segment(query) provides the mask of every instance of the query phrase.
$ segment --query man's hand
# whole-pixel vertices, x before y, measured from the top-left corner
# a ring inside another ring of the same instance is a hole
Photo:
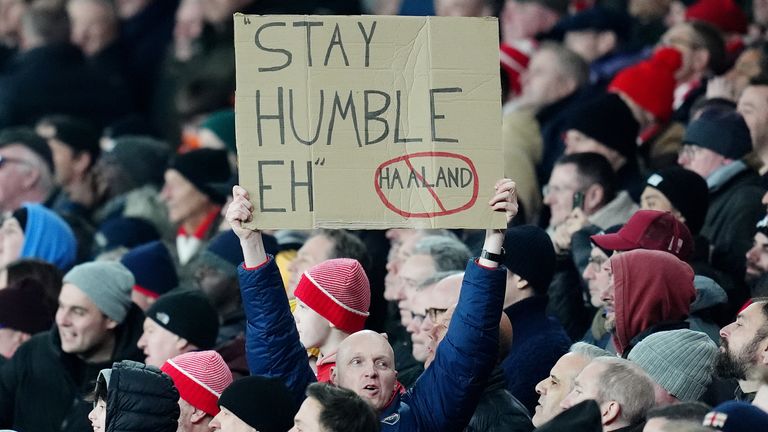
[[[584,214],[583,210],[575,207],[564,222],[556,227],[553,240],[555,247],[558,252],[570,250],[572,235],[589,224],[587,216]]]
[[[233,188],[233,200],[227,209],[226,218],[236,235],[242,240],[247,240],[254,234],[253,230],[241,227],[243,223],[251,222],[253,219],[253,206],[250,202],[248,192],[243,188],[236,184]]]
[[[261,264],[266,260],[266,256],[260,231],[244,228],[241,224],[253,221],[253,212],[254,208],[249,200],[249,196],[246,190],[238,185],[233,187],[233,201],[228,207],[226,214],[226,219],[239,239],[244,253],[245,263],[247,267],[253,267]]]
[[[506,217],[507,224],[509,224],[519,211],[519,205],[517,200],[516,183],[509,179],[501,179],[495,184],[494,191],[494,195],[489,202],[489,205],[493,211],[504,212]],[[486,236],[483,249],[491,253],[500,254],[504,240],[506,229],[498,230],[490,229],[486,231]],[[498,266],[498,263],[486,259],[480,258],[479,263],[486,267],[494,268]]]
[[[517,198],[516,183],[513,181],[507,178],[498,180],[495,186],[495,191],[496,193],[489,202],[489,204],[494,211],[505,212],[507,224],[509,224],[519,211],[519,206]]]

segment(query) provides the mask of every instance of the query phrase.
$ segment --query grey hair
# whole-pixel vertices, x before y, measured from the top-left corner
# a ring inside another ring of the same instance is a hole
[[[638,366],[628,360],[615,357],[609,358],[601,357],[592,361],[605,365],[607,369],[600,375],[600,385],[598,390],[597,399],[598,404],[613,401],[617,402],[621,407],[620,414],[620,419],[631,425],[635,424],[644,419],[648,411],[655,406],[655,399],[654,386],[650,377]]]
[[[563,45],[557,43],[549,42],[541,45],[539,51],[547,50],[553,53],[557,59],[557,66],[560,73],[563,78],[573,80],[577,88],[582,86],[588,82],[589,78],[589,65],[577,54]]]
[[[417,229],[416,231],[421,235],[426,237],[427,236],[447,237],[449,238],[458,240],[458,237],[452,231],[445,229]]]
[[[436,271],[441,272],[456,270],[463,270],[466,266],[471,254],[466,245],[459,240],[441,236],[427,236],[417,242],[414,247],[412,255],[428,255],[432,257]]]
[[[419,285],[418,289],[423,289],[431,285],[433,285],[448,277],[464,273],[463,271],[455,270],[448,271],[438,272],[431,276],[426,279],[423,283]]]
[[[582,356],[591,360],[602,357],[616,357],[607,351],[594,345],[584,342],[577,342],[570,346],[569,352]]]

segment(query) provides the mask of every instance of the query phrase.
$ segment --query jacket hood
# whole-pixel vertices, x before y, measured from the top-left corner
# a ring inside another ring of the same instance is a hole
[[[123,432],[140,430],[146,432],[176,432],[180,413],[178,403],[179,395],[171,379],[157,368],[128,360],[113,364],[108,381],[106,428],[106,432]]]
[[[728,300],[727,294],[723,288],[714,280],[706,276],[696,275],[694,278],[694,283],[696,294],[696,299],[691,305],[690,312],[694,313],[717,305],[726,304]]]
[[[614,339],[617,350],[620,355],[635,336],[653,326],[666,321],[682,321],[688,316],[691,304],[696,296],[693,283],[694,273],[690,266],[667,252],[647,250],[636,250],[622,253],[611,259],[615,291],[614,296],[616,324]]]

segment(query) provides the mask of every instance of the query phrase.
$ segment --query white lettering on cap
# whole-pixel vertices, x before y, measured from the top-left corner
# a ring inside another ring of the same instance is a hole
[[[648,178],[647,183],[648,184],[654,187],[656,187],[664,180],[663,177],[658,174],[653,174]]]
[[[157,320],[165,325],[169,324],[170,319],[169,315],[165,313],[159,312],[157,313],[156,313],[155,317]]]

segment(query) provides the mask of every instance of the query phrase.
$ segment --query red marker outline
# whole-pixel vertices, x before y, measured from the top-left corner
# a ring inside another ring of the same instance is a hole
[[[433,152],[429,151],[403,155],[393,159],[384,162],[377,167],[374,176],[374,187],[380,199],[385,206],[394,212],[406,218],[431,218],[455,214],[468,209],[474,205],[477,199],[479,191],[479,179],[476,168],[470,159],[463,155],[447,152]],[[387,166],[399,162],[404,161],[406,165],[423,184],[427,184],[424,178],[414,170],[410,159],[418,157],[443,157],[460,160],[467,164],[473,175],[473,190],[471,199],[464,205],[455,209],[446,209],[432,186],[425,186],[434,199],[441,210],[440,212],[433,212],[413,213],[402,210],[394,206],[388,199],[379,185],[379,181],[382,169]]]

